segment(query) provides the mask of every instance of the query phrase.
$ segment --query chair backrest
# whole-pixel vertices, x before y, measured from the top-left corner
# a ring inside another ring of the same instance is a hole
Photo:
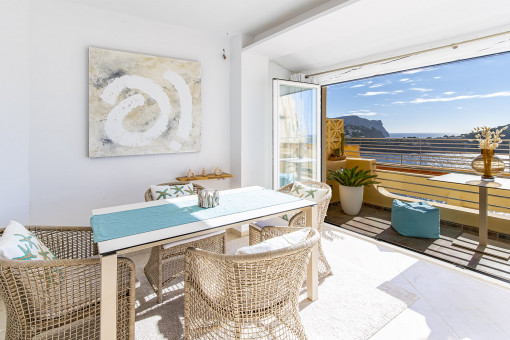
[[[327,189],[328,193],[317,203],[318,215],[318,222],[319,228],[322,228],[322,225],[324,222],[329,205],[332,195],[332,191],[330,186],[325,183],[313,181],[300,181],[301,184],[312,187],[320,189]],[[277,190],[283,193],[289,194],[293,187],[294,183],[291,183]],[[304,225],[305,221],[304,218],[304,214],[302,214],[296,217],[303,220],[298,222],[299,225]]]
[[[165,182],[167,183],[156,184],[160,186],[167,185],[165,186],[180,185],[185,185],[191,183],[189,182]],[[150,188],[146,190],[145,195],[145,202],[154,200],[152,196],[151,190]],[[195,195],[198,194],[199,191],[204,189],[204,187],[200,185],[193,183],[192,182],[193,187],[193,191]]]
[[[42,241],[59,259],[34,261],[11,260],[0,260],[0,295],[6,304],[8,317],[7,338],[32,338],[43,331],[57,334],[62,331],[64,335],[48,335],[48,338],[64,339],[72,324],[74,334],[90,334],[99,336],[99,302],[101,265],[99,257],[89,258],[98,252],[92,239],[92,231],[90,227],[27,226],[26,228]],[[127,320],[134,319],[134,281],[134,263],[126,258],[118,258],[118,302],[120,313]],[[121,333],[132,337],[129,325],[121,327]],[[6,230],[1,227],[0,236]],[[79,310],[81,316],[76,315]]]
[[[91,227],[87,226],[25,226],[25,228],[35,235],[43,244],[47,246],[58,259],[82,259],[90,257],[97,254],[97,246],[93,241],[93,232]],[[0,238],[3,234],[5,228],[0,228]]]
[[[218,254],[195,248],[188,248],[186,252],[185,271],[185,292],[195,289],[204,293],[214,303],[220,304],[234,313],[240,315],[274,306],[285,299],[297,298],[302,284],[305,278],[309,253],[314,245],[319,241],[319,234],[316,230],[310,229],[310,234],[306,240],[295,245],[281,250],[264,253],[247,255],[228,255]],[[294,232],[297,228],[287,228]]]

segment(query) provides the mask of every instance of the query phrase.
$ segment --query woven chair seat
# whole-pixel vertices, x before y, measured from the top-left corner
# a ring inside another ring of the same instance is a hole
[[[288,226],[290,222],[280,217],[274,217],[269,219],[265,220],[258,221],[254,223],[251,224],[252,226],[260,231],[265,227],[268,226]]]
[[[148,261],[144,268],[144,272],[149,282],[156,293],[158,303],[162,303],[162,292],[164,287],[168,285],[177,278],[184,275],[184,258],[185,250],[189,247],[194,247],[220,253],[224,253],[225,247],[225,232],[213,232],[208,234],[203,235],[189,239],[175,242],[171,242],[161,246],[153,247]],[[199,194],[197,193],[205,188],[197,184],[193,183],[193,194]],[[152,201],[153,199],[150,187],[145,193],[145,201]],[[168,182],[157,185],[184,185],[190,182]]]
[[[261,242],[261,233],[264,228],[268,226],[278,226],[301,227],[306,227],[306,217],[303,212],[299,212],[288,221],[280,217],[275,217],[271,219],[256,222],[249,225],[249,244],[251,245],[256,244]],[[331,197],[331,188],[326,183],[311,181],[302,181],[301,183],[305,185],[321,189],[328,189],[328,194],[321,199],[317,204],[318,215],[317,226],[319,234],[322,235],[322,231],[324,222]],[[321,239],[318,246],[319,260],[319,278],[323,278],[332,275],[332,270],[323,252]],[[286,194],[290,194],[294,183],[291,183],[277,190],[278,191]]]
[[[186,249],[185,276],[185,339],[239,339],[243,338],[256,339],[306,339],[306,335],[299,316],[298,300],[302,282],[305,278],[310,251],[320,238],[317,231],[311,230],[305,241],[283,249],[264,253],[245,255],[224,255],[193,248]],[[296,231],[296,228],[280,227],[265,227],[262,233],[262,240]]]

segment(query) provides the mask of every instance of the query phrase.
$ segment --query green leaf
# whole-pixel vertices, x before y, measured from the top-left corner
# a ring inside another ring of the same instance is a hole
[[[358,165],[353,168],[347,168],[339,170],[328,170],[328,174],[327,179],[338,182],[340,185],[353,187],[357,187],[374,184],[378,184],[380,183],[374,180],[377,176],[376,174],[372,174],[370,170],[366,170],[358,169]]]

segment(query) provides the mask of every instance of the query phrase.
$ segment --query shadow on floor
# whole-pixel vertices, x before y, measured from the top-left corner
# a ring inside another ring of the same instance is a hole
[[[502,259],[473,251],[453,245],[452,242],[466,232],[461,229],[446,225],[441,222],[439,239],[426,239],[402,236],[395,231],[391,226],[391,212],[378,208],[367,206],[363,206],[360,212],[357,216],[352,216],[344,214],[338,203],[334,203],[329,206],[326,222],[370,237],[430,256],[466,268],[500,279],[510,283],[510,261],[506,261]],[[510,242],[506,242],[510,247]]]

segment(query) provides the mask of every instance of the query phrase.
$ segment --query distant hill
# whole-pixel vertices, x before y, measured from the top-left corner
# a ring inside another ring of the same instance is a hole
[[[389,137],[389,134],[386,129],[385,129],[381,120],[371,120],[359,117],[360,116],[345,116],[334,118],[337,119],[344,119],[344,130],[346,137],[359,137],[378,138],[382,138]]]
[[[505,136],[501,138],[508,141],[510,138],[510,124],[506,124],[508,125],[504,125],[496,127],[496,129],[501,129],[506,126],[507,126],[507,129],[501,133]],[[469,133],[460,135],[460,138],[467,139],[474,139],[476,134],[476,133],[471,132]],[[345,125],[345,120],[344,123]]]

